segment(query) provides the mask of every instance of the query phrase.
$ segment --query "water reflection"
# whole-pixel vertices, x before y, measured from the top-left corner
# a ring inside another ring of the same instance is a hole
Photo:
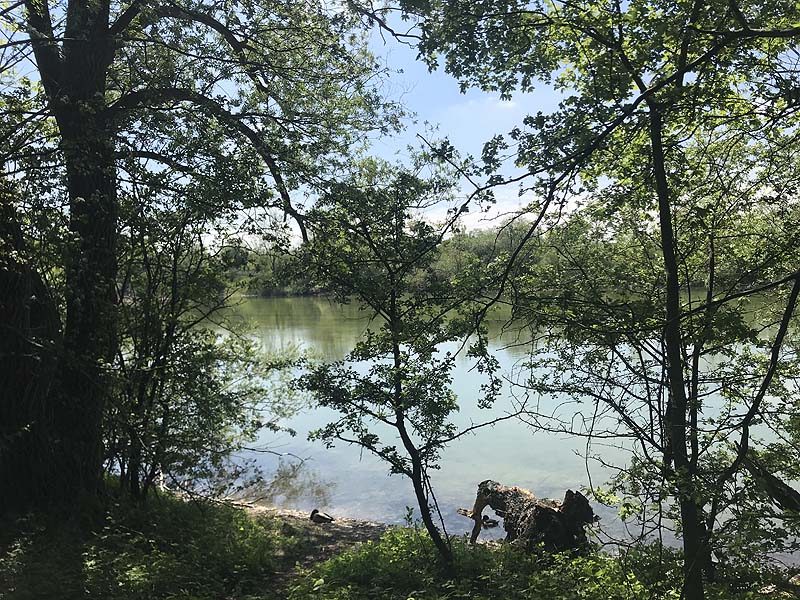
[[[335,486],[335,482],[323,478],[304,461],[293,458],[279,460],[273,471],[269,482],[256,500],[269,505],[278,506],[292,506],[304,499],[316,505],[326,505],[330,503],[331,493]]]
[[[458,507],[470,507],[474,501],[478,482],[488,479],[532,489],[539,497],[562,498],[567,488],[577,489],[589,485],[584,442],[569,437],[533,431],[520,421],[507,420],[459,439],[442,452],[439,470],[432,473],[431,478],[449,533],[467,533],[472,523],[455,512]],[[276,494],[273,502],[277,505],[303,510],[319,507],[336,516],[361,518],[391,523],[403,523],[407,506],[416,506],[409,480],[400,476],[389,477],[387,465],[358,447],[339,444],[327,450],[320,442],[308,442],[307,434],[336,418],[337,414],[329,409],[317,408],[297,415],[286,424],[297,432],[296,436],[268,434],[261,442],[280,452],[294,454],[304,459],[305,468],[323,482],[327,495],[324,500],[310,491]],[[339,306],[325,298],[244,298],[237,313],[252,323],[257,338],[267,351],[296,346],[311,351],[322,361],[340,360],[351,350],[369,324],[369,316],[353,305]],[[460,410],[452,418],[460,428],[485,421],[511,410],[513,401],[507,389],[491,410],[481,410],[477,405],[482,378],[463,356],[454,369],[454,389],[459,399]],[[526,356],[526,349],[514,331],[502,331],[503,315],[498,315],[490,324],[491,348],[506,375],[510,375]],[[621,531],[621,525],[612,511],[599,508],[604,527]],[[603,452],[606,459],[623,465],[627,458],[622,450],[610,449]],[[258,458],[265,469],[276,468],[281,462],[264,454]],[[591,472],[596,483],[605,479],[609,473],[597,467]],[[484,539],[503,536],[502,527],[482,532]]]
[[[319,359],[328,361],[342,359],[354,346],[369,324],[368,316],[353,304],[341,306],[329,299],[320,297],[287,297],[283,298],[243,298],[236,308],[236,313],[252,325],[256,337],[266,350],[277,350],[298,345]]]

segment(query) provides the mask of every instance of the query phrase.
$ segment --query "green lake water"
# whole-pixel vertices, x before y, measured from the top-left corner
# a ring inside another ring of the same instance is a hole
[[[528,488],[541,497],[562,498],[566,489],[584,488],[601,483],[611,475],[609,471],[584,460],[585,441],[534,430],[514,418],[456,440],[442,452],[441,469],[432,473],[434,490],[449,533],[464,533],[472,522],[456,514],[457,507],[472,507],[478,482],[488,479]],[[329,450],[322,443],[307,441],[307,433],[333,420],[337,414],[327,409],[308,408],[285,423],[298,432],[296,436],[269,433],[260,441],[274,451],[286,454],[283,464],[297,463],[291,455],[305,459],[295,478],[271,500],[277,505],[303,510],[317,507],[335,515],[394,523],[403,523],[407,507],[415,504],[410,481],[399,475],[389,476],[387,465],[357,447],[339,443]],[[341,306],[325,298],[314,297],[244,298],[235,310],[251,324],[252,333],[267,351],[296,346],[325,361],[340,360],[350,351],[369,324],[368,314],[360,311],[356,305]],[[460,426],[487,421],[510,410],[512,401],[508,384],[504,384],[504,394],[490,411],[477,408],[481,378],[467,358],[461,356],[455,369],[453,388],[459,399],[460,409],[453,419]],[[493,351],[507,377],[515,377],[526,357],[526,345],[518,342],[516,333],[500,333],[499,320],[490,331]],[[602,527],[615,535],[623,533],[623,525],[611,510],[598,507],[595,512],[602,515]],[[624,464],[627,456],[619,449],[594,446],[591,452],[617,464]],[[266,472],[274,471],[280,459],[272,454],[259,454],[255,456]],[[497,537],[503,533],[499,529],[483,532],[488,537]]]

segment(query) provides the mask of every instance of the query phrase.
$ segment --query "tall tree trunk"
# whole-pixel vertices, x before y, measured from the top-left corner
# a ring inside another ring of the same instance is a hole
[[[406,430],[403,416],[400,414],[396,416],[401,439],[411,458],[412,466],[411,478],[421,517],[426,529],[440,556],[446,565],[452,564],[453,559],[451,548],[442,536],[434,522],[429,503],[425,490],[425,477],[418,451]]]
[[[654,102],[649,105],[650,131],[653,165],[658,203],[662,253],[666,279],[666,319],[664,335],[667,356],[670,393],[670,409],[668,415],[669,444],[675,467],[674,485],[676,489],[680,508],[684,556],[684,584],[683,597],[687,600],[702,600],[704,596],[701,553],[704,541],[699,509],[693,493],[695,483],[694,470],[688,454],[687,443],[687,400],[684,379],[680,322],[680,287],[672,220],[669,189],[666,173],[662,133],[662,119],[659,108]]]
[[[64,41],[60,49],[53,39],[47,4],[28,0],[27,5],[35,55],[51,112],[58,126],[66,169],[70,216],[69,222],[70,238],[65,258],[66,310],[63,352],[59,367],[60,391],[52,400],[56,431],[54,442],[60,475],[53,483],[66,499],[96,492],[101,481],[102,467],[102,423],[110,382],[107,368],[116,350],[116,247],[118,210],[114,156],[114,133],[108,118],[105,100],[107,72],[114,54],[114,43],[108,32],[109,6],[105,0],[89,3],[73,0],[68,3]]]
[[[102,422],[109,383],[107,369],[116,349],[115,287],[116,267],[115,251],[118,215],[112,146],[101,115],[88,115],[79,113],[64,115],[59,119],[69,180],[70,210],[70,231],[74,235],[66,266],[66,296],[65,359],[61,366],[62,396],[58,413],[61,437],[68,476],[73,479],[77,489],[92,493],[99,481],[102,458],[101,436]]]

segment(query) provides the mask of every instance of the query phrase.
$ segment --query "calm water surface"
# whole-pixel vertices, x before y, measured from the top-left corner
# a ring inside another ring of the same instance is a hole
[[[565,491],[589,486],[584,442],[531,429],[519,420],[509,420],[458,439],[443,451],[439,470],[431,474],[434,490],[449,533],[465,533],[472,522],[455,513],[457,507],[472,507],[478,482],[488,479],[528,488],[541,497],[562,498]],[[335,515],[402,524],[408,507],[416,505],[410,481],[399,475],[389,476],[387,465],[356,447],[340,443],[328,450],[322,443],[307,441],[307,433],[333,420],[337,414],[327,409],[308,408],[285,424],[297,431],[297,436],[268,434],[262,441],[274,450],[304,458],[302,477],[298,483],[274,499],[276,504],[305,511],[317,507]],[[369,325],[368,314],[359,311],[356,305],[341,306],[323,298],[244,298],[236,311],[249,321],[257,338],[266,350],[275,350],[295,346],[312,353],[320,360],[331,361],[343,359]],[[476,405],[482,380],[466,357],[460,357],[454,373],[454,390],[459,399],[460,409],[453,420],[461,426],[489,420],[509,410],[511,406],[510,392],[506,384],[504,394],[491,410],[480,410]],[[524,344],[515,344],[516,334],[500,334],[499,325],[492,333],[492,349],[506,376],[511,376],[526,356]],[[623,527],[612,510],[595,509],[602,516],[603,528],[615,534],[622,533]],[[624,464],[625,456],[620,450],[595,447],[593,451],[618,464]],[[591,462],[592,484],[602,483],[610,473]],[[267,471],[274,470],[279,459],[272,455],[261,454],[256,458]],[[499,530],[483,532],[486,537],[502,535]]]

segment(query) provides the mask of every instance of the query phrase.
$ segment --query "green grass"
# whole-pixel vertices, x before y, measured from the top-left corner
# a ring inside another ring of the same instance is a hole
[[[290,600],[459,600],[678,600],[681,571],[678,554],[674,551],[656,552],[653,547],[617,556],[600,553],[577,556],[544,554],[528,555],[506,545],[495,548],[479,545],[474,547],[461,540],[454,540],[455,563],[451,572],[445,572],[437,561],[434,548],[425,534],[415,529],[398,529],[388,532],[379,542],[370,542],[350,550],[305,572],[291,590]],[[769,581],[769,573],[754,572],[735,576],[707,587],[708,600],[740,600],[766,597],[757,591]]]
[[[512,546],[471,546],[463,540],[454,540],[455,563],[450,570],[443,570],[428,536],[417,528],[390,529],[379,541],[361,544],[307,570],[295,569],[295,562],[314,553],[311,534],[301,527],[285,527],[282,520],[221,505],[192,503],[161,496],[142,506],[112,505],[101,519],[87,520],[74,517],[63,521],[31,515],[12,522],[0,522],[0,599],[84,598],[110,600],[158,599],[237,600],[454,600],[678,600],[681,571],[678,552],[652,547],[629,552],[617,557],[597,552],[579,556],[522,553]],[[736,571],[722,571],[720,581],[708,587],[708,600],[740,600],[766,597],[758,592],[778,574],[740,568]],[[784,589],[782,598],[799,598]]]
[[[153,498],[146,506],[136,507],[117,505],[108,510],[102,522],[59,521],[33,516],[0,525],[0,598],[26,599],[43,598],[153,599],[158,598],[205,599],[229,598],[268,599],[277,598],[276,572],[293,568],[294,562],[305,550],[303,538],[283,534],[280,521],[268,516],[254,517],[241,510],[221,505],[191,503],[172,498]]]
[[[641,600],[649,599],[645,589],[632,574],[622,572],[619,561],[602,554],[575,558],[564,555],[527,555],[510,546],[490,547],[484,545],[470,546],[462,540],[455,540],[453,549],[455,556],[453,572],[445,572],[436,559],[435,550],[426,535],[414,529],[395,529],[384,535],[380,541],[364,544],[322,564],[307,572],[291,591],[291,600],[357,600],[377,598],[405,600],[412,598],[416,600],[472,599],[476,600],[528,598],[546,600],[558,598],[604,600],[608,599]]]

